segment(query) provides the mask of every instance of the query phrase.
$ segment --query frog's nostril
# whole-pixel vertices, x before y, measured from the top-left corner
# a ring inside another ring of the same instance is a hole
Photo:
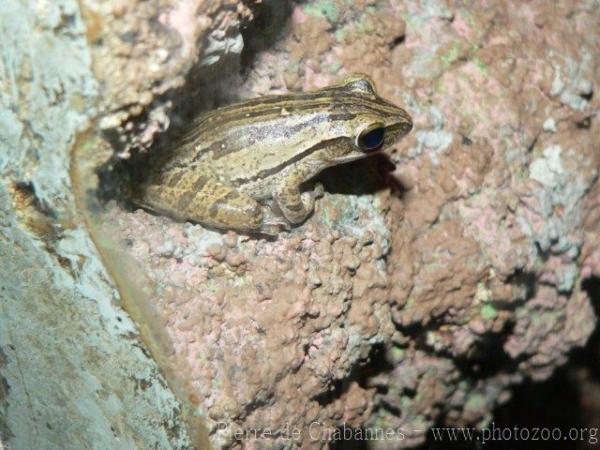
[[[405,128],[407,133],[411,131],[413,127],[413,122],[411,117],[407,112],[403,111],[402,112],[399,117],[399,122],[403,123],[405,124]]]

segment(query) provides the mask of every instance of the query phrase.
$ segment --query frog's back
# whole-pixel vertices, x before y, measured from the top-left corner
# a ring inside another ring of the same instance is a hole
[[[190,127],[189,131],[181,137],[173,147],[171,151],[174,160],[182,162],[189,159],[198,160],[204,153],[212,152],[216,155],[225,147],[229,152],[246,147],[256,141],[257,136],[267,137],[273,134],[277,134],[274,128],[278,126],[282,129],[293,122],[292,113],[296,118],[309,116],[332,103],[332,96],[324,97],[322,91],[311,93],[302,93],[286,95],[273,95],[251,99],[230,105],[205,113],[198,117]],[[248,138],[243,140],[245,134]]]
[[[173,147],[170,159],[164,167],[166,171],[207,164],[221,178],[231,182],[248,178],[260,172],[272,172],[284,163],[300,159],[313,148],[332,140],[347,138],[347,122],[354,120],[359,112],[365,109],[381,112],[385,107],[380,98],[360,95],[341,86],[326,88],[315,92],[268,96],[248,100],[212,111],[199,117],[184,136]],[[397,108],[391,104],[389,114],[396,114]]]

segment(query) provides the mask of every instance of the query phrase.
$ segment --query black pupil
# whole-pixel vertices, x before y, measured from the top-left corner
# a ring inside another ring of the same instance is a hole
[[[380,127],[381,128],[376,128],[366,133],[360,137],[360,143],[361,147],[368,150],[372,150],[378,148],[383,144],[384,136],[384,128]]]

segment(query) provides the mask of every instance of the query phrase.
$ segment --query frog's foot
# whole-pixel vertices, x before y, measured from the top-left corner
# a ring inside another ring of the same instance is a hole
[[[300,198],[306,213],[305,217],[301,220],[305,220],[308,215],[314,211],[315,204],[317,199],[324,197],[325,189],[321,182],[317,182],[314,186],[313,190],[304,192],[300,194]]]
[[[266,207],[263,210],[263,219],[260,231],[261,233],[272,236],[277,236],[280,232],[285,231],[289,231],[291,227],[290,223],[284,218],[275,214],[270,208]]]
[[[309,191],[300,193],[297,186],[282,185],[275,193],[274,198],[279,208],[286,219],[292,224],[298,224],[304,221],[313,211],[316,197],[315,191]]]
[[[321,198],[324,196],[325,190],[323,183],[319,182],[316,182],[314,186],[313,192],[315,198]]]

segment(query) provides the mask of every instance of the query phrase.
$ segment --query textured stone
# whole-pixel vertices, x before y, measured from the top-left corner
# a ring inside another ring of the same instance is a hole
[[[52,236],[56,216],[43,211],[69,210],[67,225],[83,212],[102,259],[94,251],[82,225],[51,239],[56,267],[66,267],[61,292],[70,292],[75,282],[81,295],[106,305],[105,316],[116,317],[113,295],[137,323],[141,338],[178,396],[190,431],[194,429],[193,417],[202,417],[214,448],[322,448],[360,430],[392,430],[393,438],[372,442],[374,448],[412,448],[426,441],[428,428],[437,422],[486,426],[495,407],[509,399],[513,387],[527,379],[544,380],[566,361],[571,348],[584,345],[597,321],[583,283],[600,275],[600,154],[598,144],[598,2],[498,2],[487,4],[436,0],[407,2],[319,0],[301,3],[269,2],[243,7],[242,2],[158,1],[146,2],[84,2],[84,15],[94,77],[64,60],[87,106],[67,115],[65,125],[36,128],[46,148],[58,149],[33,170],[34,146],[24,148],[19,140],[32,134],[16,107],[0,111],[8,151],[0,166],[17,181],[33,184],[36,200],[22,187],[5,188],[4,205],[20,200],[15,215],[1,220]],[[309,221],[272,241],[222,233],[130,208],[125,187],[130,166],[118,161],[165,149],[157,138],[166,127],[182,127],[190,110],[212,107],[226,99],[323,87],[356,70],[372,76],[382,96],[406,107],[414,118],[415,130],[383,159],[376,159],[334,168],[322,176],[327,191]],[[99,124],[111,141],[85,136],[78,143],[88,176],[75,177],[73,195],[67,175],[68,143],[87,115],[100,115]],[[241,23],[253,16],[272,27],[273,46],[263,42],[257,26],[244,33],[246,75],[237,76]],[[60,14],[45,2],[45,27],[61,26]],[[11,401],[5,402],[10,431],[15,429]],[[44,72],[47,86],[60,86],[50,71]],[[196,81],[205,75],[213,84],[198,90]],[[102,205],[88,192],[115,199]],[[110,330],[113,322],[97,320],[99,330]],[[95,170],[102,165],[102,181],[97,191]],[[120,292],[109,291],[107,270]],[[49,110],[43,104],[33,110],[40,116]]]

